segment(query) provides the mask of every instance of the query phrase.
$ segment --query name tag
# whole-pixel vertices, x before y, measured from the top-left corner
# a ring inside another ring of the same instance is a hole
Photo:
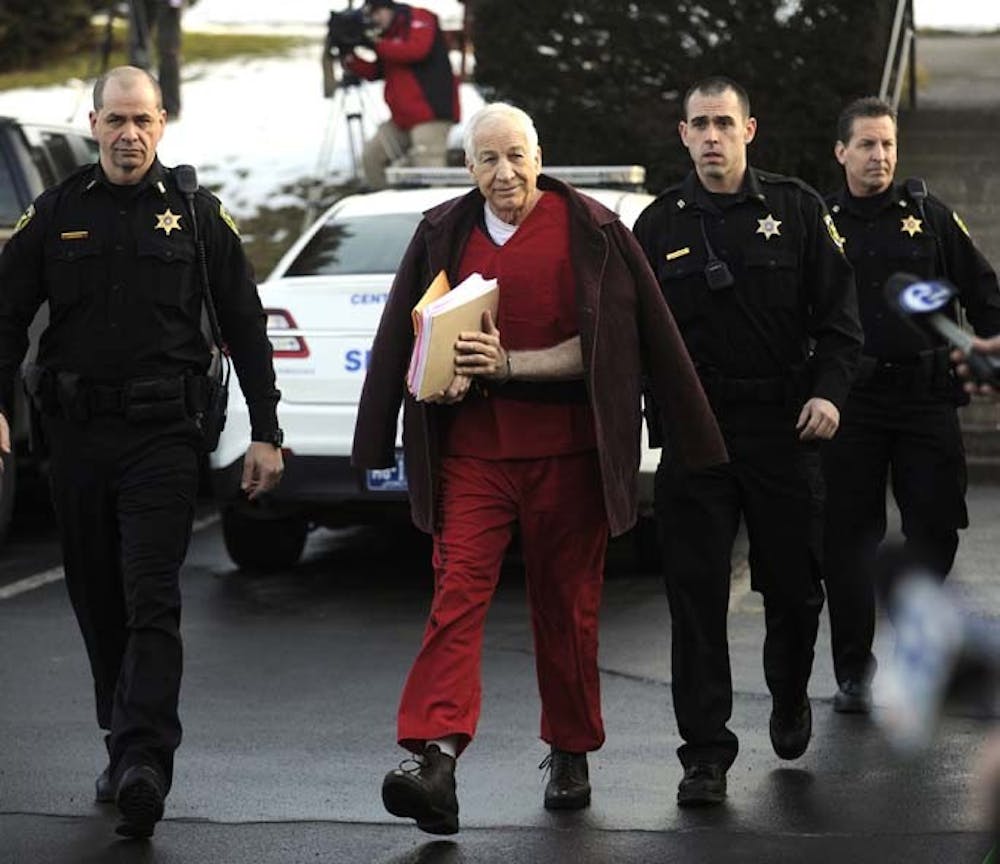
[[[665,257],[667,261],[671,261],[691,253],[690,247],[684,247],[667,253]]]
[[[60,238],[64,240],[74,240],[89,239],[89,231],[85,230],[80,230],[78,231],[68,231],[60,233]]]

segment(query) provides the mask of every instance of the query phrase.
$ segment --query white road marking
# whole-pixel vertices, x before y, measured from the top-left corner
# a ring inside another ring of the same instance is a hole
[[[63,567],[59,566],[30,576],[0,588],[0,601],[10,599],[24,593],[63,579],[64,575]]]
[[[59,566],[41,572],[17,581],[5,586],[0,586],[0,601],[4,601],[60,580],[64,579],[64,572],[63,567]],[[216,511],[194,521],[192,528],[193,533],[199,532],[219,521],[219,515]]]

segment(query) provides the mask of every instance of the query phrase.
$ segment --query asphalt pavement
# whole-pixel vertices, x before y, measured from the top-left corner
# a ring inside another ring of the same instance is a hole
[[[478,736],[460,762],[458,775],[462,830],[453,839],[434,838],[383,812],[379,796],[380,778],[404,756],[395,746],[394,713],[404,674],[418,644],[430,594],[425,545],[408,533],[315,532],[302,564],[290,573],[252,577],[235,570],[225,556],[218,525],[208,514],[197,533],[183,573],[185,668],[181,710],[186,729],[165,818],[151,843],[123,841],[114,834],[115,810],[92,803],[93,780],[104,765],[83,648],[62,584],[57,580],[0,601],[0,864],[139,862],[429,864],[508,862],[857,862],[982,862],[989,848],[979,753],[990,723],[962,712],[946,715],[932,749],[919,761],[896,760],[870,719],[833,714],[830,700],[834,687],[825,620],[810,689],[814,714],[814,740],[802,759],[784,763],[773,754],[766,731],[770,706],[760,666],[762,606],[746,584],[745,562],[737,558],[730,621],[735,696],[732,727],[742,742],[725,806],[698,813],[676,808],[678,738],[670,705],[669,612],[657,577],[633,573],[627,547],[615,548],[605,593],[600,663],[608,743],[590,759],[594,805],[584,812],[552,814],[541,808],[544,777],[537,767],[547,751],[538,739],[538,702],[523,584],[515,562],[507,569],[490,615],[484,652],[484,708]],[[995,576],[1000,487],[976,486],[970,492],[973,527],[964,534],[956,580],[968,604],[991,617],[1000,617],[1000,591]],[[30,569],[51,570],[54,539],[43,518],[0,556],[0,585],[20,584]]]

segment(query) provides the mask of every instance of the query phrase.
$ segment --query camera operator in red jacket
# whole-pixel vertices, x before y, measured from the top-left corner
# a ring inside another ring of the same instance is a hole
[[[390,0],[369,0],[363,8],[378,32],[373,48],[377,58],[374,62],[365,61],[352,52],[343,58],[346,70],[368,80],[385,79],[384,97],[391,113],[391,119],[381,124],[376,133],[365,145],[362,157],[366,179],[373,188],[385,187],[385,166],[403,160],[415,166],[445,166],[447,138],[451,125],[459,120],[458,83],[451,66],[445,41],[437,16],[427,10]]]

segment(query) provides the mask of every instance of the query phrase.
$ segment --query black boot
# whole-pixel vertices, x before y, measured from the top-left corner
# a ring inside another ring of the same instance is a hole
[[[540,763],[539,769],[550,769],[550,778],[545,789],[544,798],[544,808],[551,810],[575,810],[589,806],[591,798],[591,790],[586,753],[574,753],[553,747],[547,757]]]
[[[413,759],[406,759],[399,767],[386,775],[382,785],[382,797],[385,808],[393,815],[415,819],[418,828],[431,834],[455,834],[459,829],[455,774],[455,759],[441,752],[437,745],[426,746],[422,755]]]
[[[100,804],[111,803],[115,803],[115,789],[112,782],[110,765],[101,772],[95,782],[95,801]]]
[[[139,839],[152,836],[155,825],[163,816],[166,791],[166,783],[160,771],[151,765],[137,764],[128,768],[122,773],[116,793],[116,802],[123,820],[116,828],[116,832],[123,836]]]
[[[833,699],[833,708],[836,713],[870,714],[872,707],[871,689],[869,684],[863,681],[848,680],[839,686],[838,690]]]
[[[811,706],[807,696],[803,696],[800,700],[786,706],[776,701],[772,710],[769,727],[770,737],[775,753],[781,758],[787,760],[796,759],[805,753],[811,736]]]
[[[678,806],[687,807],[713,806],[724,803],[727,792],[726,769],[719,764],[708,762],[690,764],[686,769],[678,788],[677,797]]]

